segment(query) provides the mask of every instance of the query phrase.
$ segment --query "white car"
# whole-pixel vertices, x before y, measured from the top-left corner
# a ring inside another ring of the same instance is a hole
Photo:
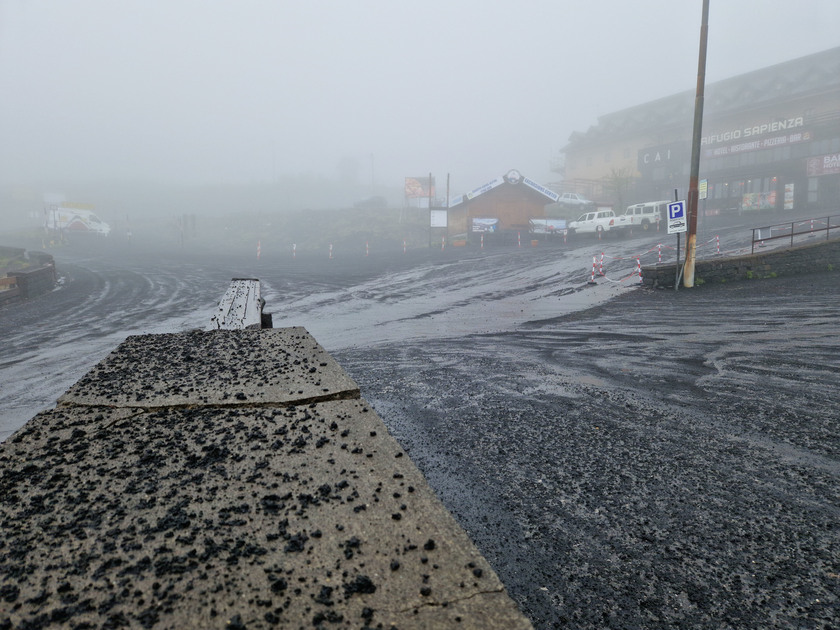
[[[579,194],[567,192],[560,195],[558,202],[559,204],[572,207],[594,207],[595,203]]]
[[[616,214],[610,209],[602,209],[589,212],[583,215],[576,220],[570,223],[568,229],[571,234],[580,233],[595,233],[608,232],[616,226]]]

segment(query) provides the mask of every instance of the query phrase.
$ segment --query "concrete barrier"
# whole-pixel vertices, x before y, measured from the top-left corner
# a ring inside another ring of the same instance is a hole
[[[56,273],[54,261],[51,255],[41,252],[31,252],[27,254],[26,250],[18,248],[0,247],[0,258],[9,259],[9,267],[2,284],[0,284],[0,303],[15,298],[34,298],[50,291],[56,286]]]
[[[527,629],[532,625],[517,609],[493,570],[437,498],[385,425],[360,396],[358,386],[302,327],[269,330],[206,331],[130,337],[62,396],[55,409],[41,412],[0,447],[0,628],[39,627],[254,628],[286,627]]]
[[[56,282],[56,272],[54,264],[49,264],[38,268],[30,270],[9,272],[7,276],[14,279],[21,297],[28,298],[34,298],[49,292],[55,288]]]
[[[748,255],[702,259],[695,261],[695,285],[720,283],[792,275],[798,275],[836,270],[840,270],[840,238],[801,246],[780,248]],[[652,288],[673,288],[675,284],[676,263],[645,266],[641,268],[642,279],[645,285]]]
[[[209,329],[219,329],[230,330],[272,328],[272,319],[270,314],[264,314],[263,309],[265,303],[261,296],[260,280],[251,278],[234,278],[220,301],[215,314],[211,318]]]

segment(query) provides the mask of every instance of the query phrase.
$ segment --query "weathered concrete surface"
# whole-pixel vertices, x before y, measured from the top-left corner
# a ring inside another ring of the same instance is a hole
[[[208,329],[215,329],[236,330],[252,328],[258,329],[262,327],[262,314],[263,304],[259,279],[234,278],[220,301],[215,313],[211,318]]]
[[[63,396],[58,408],[39,414],[0,447],[0,628],[83,627],[211,628],[530,628],[491,568],[437,498],[379,418],[358,395],[358,387],[302,328],[277,330],[200,332],[130,338]]]
[[[359,387],[303,327],[291,327],[286,329],[234,331],[196,331],[174,334],[131,336],[110,355],[59,398],[59,404],[144,407],[149,408],[191,405],[300,404],[336,399],[359,398]]]

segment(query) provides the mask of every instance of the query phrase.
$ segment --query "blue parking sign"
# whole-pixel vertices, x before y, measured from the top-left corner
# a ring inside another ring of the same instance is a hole
[[[673,220],[676,219],[685,219],[685,201],[677,201],[668,205],[669,219]]]
[[[667,234],[682,233],[687,231],[687,224],[685,206],[685,200],[678,201],[668,204],[668,209]]]

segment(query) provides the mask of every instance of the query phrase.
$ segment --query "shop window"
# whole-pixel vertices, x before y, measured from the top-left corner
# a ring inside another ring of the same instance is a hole
[[[813,177],[808,179],[808,188],[807,199],[808,203],[816,203],[818,200],[818,190],[819,178]]]

